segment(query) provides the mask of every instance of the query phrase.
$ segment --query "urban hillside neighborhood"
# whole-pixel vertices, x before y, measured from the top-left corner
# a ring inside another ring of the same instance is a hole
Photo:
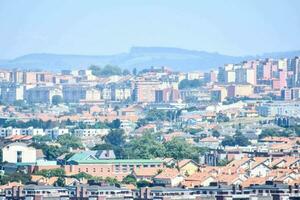
[[[233,199],[237,200],[259,198],[282,200],[299,199],[300,187],[300,57],[275,59],[256,59],[220,66],[218,70],[181,72],[165,67],[127,70],[114,65],[91,65],[85,69],[75,70],[63,70],[59,72],[35,70],[0,69],[0,144],[1,150],[0,199],[133,199],[184,199],[188,200],[213,199]]]

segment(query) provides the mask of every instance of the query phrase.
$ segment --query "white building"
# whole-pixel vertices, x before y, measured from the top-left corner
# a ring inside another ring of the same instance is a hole
[[[5,128],[0,128],[0,137],[8,137],[14,135],[21,135],[21,131],[23,131],[19,128],[16,128],[9,127]]]
[[[109,133],[109,129],[75,129],[74,132],[74,136],[82,138],[87,137],[104,136],[108,134]]]
[[[2,148],[3,156],[2,160],[3,162],[14,163],[35,163],[37,159],[37,151],[35,148],[31,147],[24,143],[15,142],[5,146]]]
[[[54,139],[61,135],[68,134],[69,134],[69,129],[60,128],[58,127],[54,127],[56,128],[49,129],[45,129],[45,134],[50,136],[50,137]]]
[[[21,135],[26,135],[35,136],[39,135],[41,136],[45,135],[45,133],[43,129],[39,128],[36,128],[30,127],[26,129],[21,129]]]
[[[45,135],[45,134],[43,130],[44,129],[30,127],[28,128],[23,128],[25,129],[18,128],[9,127],[5,128],[0,128],[0,137],[7,137],[15,135],[27,135],[32,136],[41,135]]]

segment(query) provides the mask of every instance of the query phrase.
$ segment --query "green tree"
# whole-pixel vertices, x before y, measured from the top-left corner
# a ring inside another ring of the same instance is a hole
[[[84,179],[91,180],[93,179],[93,175],[92,177],[91,175],[84,172],[80,172],[80,173],[73,175],[72,176],[72,177],[77,179],[78,180]]]
[[[221,159],[223,160],[219,160],[217,164],[219,166],[225,166],[231,161],[229,161],[226,159]]]
[[[53,139],[48,135],[43,136],[37,135],[35,136],[33,136],[32,140],[36,143],[43,143],[51,141]]]
[[[64,187],[65,185],[65,178],[63,177],[58,177],[57,181],[54,183],[54,185],[60,187]]]
[[[215,130],[212,131],[212,136],[218,138],[220,137],[220,135],[219,131]]]
[[[57,105],[63,103],[63,99],[61,95],[54,95],[52,98],[52,104]]]
[[[71,148],[69,147],[76,148],[81,148],[83,146],[81,141],[80,138],[74,136],[69,134],[66,134],[58,136],[57,141],[59,144],[67,148]]]
[[[45,169],[38,171],[34,174],[39,175],[46,177],[46,178],[57,177],[65,177],[65,173],[64,169],[60,168],[56,168],[58,169],[51,169],[47,170]]]
[[[89,69],[93,72],[91,73],[95,76],[101,76],[101,67],[94,65],[90,66]]]
[[[145,118],[148,121],[161,121],[168,120],[168,117],[166,112],[161,110],[156,109],[152,109],[148,111]]]
[[[241,132],[237,132],[234,136],[235,144],[239,146],[248,146],[250,143],[248,138],[244,136]]]
[[[188,130],[186,131],[192,135],[196,135],[195,134],[200,132],[204,129],[198,128],[189,128],[191,129],[186,129]]]
[[[136,183],[136,184],[138,188],[145,187],[149,187],[151,185],[150,182],[149,182],[145,180],[141,180]]]
[[[164,144],[166,151],[166,157],[170,157],[174,158],[178,160],[183,159],[193,159],[197,160],[199,156],[199,149],[198,149],[194,146],[186,142],[184,138],[176,137],[169,141]]]
[[[112,121],[109,125],[110,128],[115,129],[119,129],[121,125],[121,123],[120,119],[116,119]]]
[[[231,136],[225,136],[225,137],[222,142],[222,145],[225,146],[235,146],[235,141],[233,137]]]
[[[280,129],[268,128],[270,129],[266,129],[262,130],[261,134],[259,135],[259,139],[261,139],[267,137],[289,137],[294,135],[294,131],[295,130],[296,134],[297,129],[295,129],[293,130],[293,128],[278,130]]]
[[[127,184],[132,184],[136,185],[137,180],[136,179],[133,175],[127,175],[122,181],[122,183]]]
[[[134,138],[126,145],[126,154],[131,158],[147,159],[159,157],[163,157],[165,154],[165,149],[163,144],[157,140],[156,135],[148,133],[146,133],[140,137]]]
[[[217,122],[228,122],[230,120],[228,116],[222,113],[218,113],[216,117]]]
[[[129,75],[131,74],[129,70],[128,69],[124,69],[122,73],[124,76]]]
[[[44,155],[47,160],[55,160],[60,156],[63,154],[68,152],[68,149],[65,147],[60,147],[52,145],[48,145],[44,143],[33,143],[30,145],[37,149],[41,149],[42,150]]]
[[[122,146],[126,143],[125,142],[124,130],[120,129],[111,129],[109,133],[105,136],[104,137],[104,141],[108,144],[110,144],[114,146]]]
[[[121,67],[120,69],[118,66],[108,65],[106,65],[101,71],[101,75],[104,76],[119,75],[123,74],[122,73]]]
[[[200,87],[204,85],[204,81],[202,80],[197,79],[191,80],[185,79],[180,82],[178,87],[180,88],[178,89],[183,89],[196,88]]]
[[[248,138],[243,135],[240,131],[237,131],[235,135],[233,137],[231,136],[225,136],[225,137],[222,142],[222,145],[225,146],[236,146],[234,145],[243,146],[248,146],[250,143]]]
[[[0,176],[0,184],[2,185],[6,184],[10,182],[22,182],[20,183],[25,184],[29,182],[30,182],[31,178],[29,174],[25,174],[24,172],[20,172],[18,171],[8,175],[4,175]]]
[[[120,186],[120,182],[115,178],[107,177],[105,178],[105,182],[109,183],[107,184],[118,186],[116,187]]]

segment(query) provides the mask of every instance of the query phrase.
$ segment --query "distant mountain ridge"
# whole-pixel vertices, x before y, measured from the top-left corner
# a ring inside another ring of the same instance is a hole
[[[31,54],[26,55],[10,60],[0,60],[0,68],[13,68],[33,70],[34,69],[57,71],[64,69],[84,69],[91,65],[98,65],[103,66],[108,64],[117,65],[123,68],[131,69],[135,68],[142,69],[153,66],[155,67],[166,66],[174,70],[181,71],[193,71],[197,70],[204,71],[221,66],[227,63],[238,63],[248,59],[267,58],[281,58],[285,57],[290,58],[300,55],[300,51],[292,51],[282,52],[266,53],[261,55],[249,56],[231,56],[203,51],[189,50],[179,48],[163,47],[132,47],[128,53],[117,54],[113,55],[101,55],[97,56],[83,55],[68,55],[43,53]]]

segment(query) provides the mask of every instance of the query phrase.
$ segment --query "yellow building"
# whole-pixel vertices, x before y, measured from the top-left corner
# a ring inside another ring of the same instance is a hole
[[[193,174],[197,172],[199,167],[197,163],[194,161],[190,159],[186,159],[179,161],[177,165],[180,172],[180,173],[188,176]]]
[[[231,85],[227,87],[227,93],[228,97],[235,97],[239,96],[240,97],[245,96],[249,96],[253,94],[254,90],[252,85],[248,84],[245,84],[241,85]]]

